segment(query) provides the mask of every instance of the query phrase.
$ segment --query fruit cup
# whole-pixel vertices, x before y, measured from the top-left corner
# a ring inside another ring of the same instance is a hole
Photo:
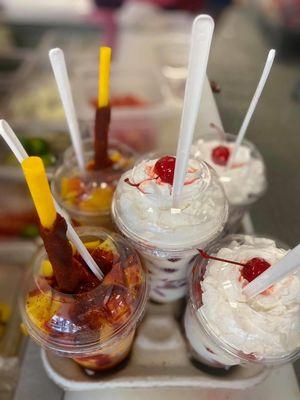
[[[91,139],[83,141],[86,170],[82,172],[78,168],[73,148],[66,149],[63,159],[63,164],[56,170],[52,183],[52,193],[58,203],[69,215],[75,224],[80,225],[87,225],[100,226],[113,229],[110,212],[112,197],[118,181],[121,175],[132,166],[135,156],[134,152],[129,148],[120,143],[112,141],[109,148],[109,157],[111,161],[111,165],[103,169],[95,171],[93,166],[94,154],[93,143]]]
[[[71,358],[84,368],[94,371],[100,371],[112,368],[126,358],[130,351],[136,328],[144,312],[148,294],[147,277],[136,253],[128,243],[117,234],[110,234],[106,231],[90,227],[80,227],[77,231],[81,239],[92,256],[101,269],[105,276],[101,283],[94,275],[82,281],[73,293],[64,293],[58,290],[51,266],[44,248],[40,248],[33,261],[32,267],[28,272],[25,279],[20,300],[20,304],[23,321],[31,337],[46,350],[54,352],[60,356]],[[73,250],[73,265],[84,262],[77,252]]]

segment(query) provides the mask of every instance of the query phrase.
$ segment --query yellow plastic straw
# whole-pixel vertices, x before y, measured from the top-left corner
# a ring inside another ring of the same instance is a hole
[[[56,219],[56,212],[48,181],[45,170],[44,165],[40,157],[27,157],[21,164],[31,195],[39,217],[42,226],[48,229],[52,227]]]
[[[109,90],[110,74],[111,52],[111,48],[107,47],[100,47],[99,52],[99,68],[98,91],[98,106],[99,108],[108,106],[109,102]]]

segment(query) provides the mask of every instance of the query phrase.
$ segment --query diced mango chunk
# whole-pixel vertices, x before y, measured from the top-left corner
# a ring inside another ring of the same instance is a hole
[[[0,339],[4,336],[5,332],[5,325],[0,324]]]
[[[20,325],[20,329],[23,335],[28,336],[29,336],[29,334],[27,328],[24,323],[21,323]]]
[[[112,335],[113,331],[113,327],[110,325],[106,323],[100,327],[100,336],[101,340],[105,340],[105,339],[110,337]]]
[[[120,161],[120,160],[122,157],[121,153],[119,151],[115,150],[111,155],[110,153],[109,159],[110,157],[111,161],[116,162]]]
[[[83,188],[82,187],[82,183],[80,179],[75,177],[71,178],[63,177],[61,180],[61,195],[64,200],[69,200],[74,199],[81,193],[82,193]]]
[[[71,245],[72,251],[73,256],[76,252],[76,249],[74,245],[70,240],[69,243]]]
[[[137,286],[141,284],[142,282],[142,278],[140,269],[138,264],[134,264],[124,269],[125,276],[126,278],[127,284],[129,287],[133,286]]]
[[[112,324],[117,323],[121,323],[125,321],[128,317],[131,311],[130,306],[126,301],[126,291],[121,288],[114,288],[107,302],[106,303],[105,308],[107,312],[107,321]]]
[[[108,252],[112,252],[114,254],[118,254],[117,250],[114,244],[110,238],[107,238],[105,241],[100,244],[99,248],[104,251]]]
[[[43,276],[47,278],[51,278],[53,275],[53,269],[51,264],[49,260],[43,260],[41,264],[40,273]]]
[[[110,209],[110,207],[113,195],[113,189],[110,187],[106,187],[104,188],[98,188],[94,189],[89,198],[81,201],[79,203],[79,208],[83,211],[104,211],[104,212]]]
[[[7,323],[10,317],[11,313],[11,309],[9,305],[3,302],[0,302],[0,322],[3,323]]]
[[[52,296],[50,291],[46,293],[38,293],[33,295],[29,295],[27,299],[26,306],[26,310],[29,317],[34,324],[42,330],[46,331],[45,325],[52,317],[56,313],[60,306],[59,302],[54,300]]]
[[[87,249],[92,249],[97,248],[100,244],[100,240],[94,240],[96,241],[85,242],[84,244]]]

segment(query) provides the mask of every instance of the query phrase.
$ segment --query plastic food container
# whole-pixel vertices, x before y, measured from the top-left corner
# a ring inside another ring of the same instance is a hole
[[[62,358],[49,351],[42,351],[42,358],[47,374],[54,382],[65,390],[93,392],[100,396],[108,396],[113,397],[117,394],[121,399],[126,391],[128,399],[131,393],[135,398],[142,398],[143,394],[151,396],[150,392],[157,394],[161,399],[173,393],[177,395],[183,391],[193,393],[194,398],[199,398],[199,394],[208,397],[212,392],[231,389],[242,390],[258,384],[268,376],[269,370],[259,365],[250,365],[247,369],[239,366],[221,374],[216,374],[203,370],[199,365],[190,360],[187,346],[181,325],[181,311],[184,304],[180,302],[170,304],[160,305],[149,303],[147,307],[147,312],[137,332],[130,357],[126,363],[107,374],[99,374],[95,376],[87,376],[83,369],[67,358]]]
[[[158,64],[160,65],[161,71],[167,82],[170,91],[173,97],[182,103],[184,96],[185,84],[187,76],[190,36],[188,35],[178,33],[173,35],[164,35],[155,47]]]
[[[238,272],[241,267],[216,261],[207,260],[199,256],[196,261],[192,270],[189,283],[190,297],[185,314],[184,323],[186,335],[193,358],[206,365],[219,368],[226,368],[236,365],[245,365],[258,364],[270,366],[276,366],[296,360],[300,354],[296,344],[294,349],[286,350],[288,338],[296,340],[297,322],[290,315],[290,322],[282,315],[292,311],[296,307],[295,303],[288,303],[291,295],[288,288],[298,284],[290,281],[283,283],[281,289],[275,288],[276,294],[266,292],[256,299],[244,300],[239,296],[239,286],[243,275]],[[272,262],[276,250],[278,259],[283,257],[288,249],[282,250],[283,245],[273,240],[242,235],[229,235],[218,243],[207,248],[208,255],[229,259],[233,261],[245,262],[244,257],[249,260],[256,257]],[[221,311],[222,325],[214,320],[214,314]],[[276,336],[278,323],[282,326],[281,337]],[[219,301],[211,301],[214,295],[218,295]],[[206,279],[205,271],[212,271]],[[212,262],[220,264],[213,266]],[[278,296],[282,292],[282,299]],[[284,331],[288,333],[286,339]],[[293,328],[295,332],[294,337],[292,332]],[[217,253],[223,249],[222,254]],[[283,305],[280,310],[281,300]],[[203,282],[207,283],[203,287]]]
[[[156,161],[161,158],[153,153],[140,158],[132,169],[122,176],[115,192],[112,204],[112,214],[114,222],[123,235],[133,244],[150,272],[151,284],[150,298],[155,301],[162,302],[171,302],[185,296],[187,285],[187,275],[198,252],[197,248],[203,248],[221,234],[227,219],[228,204],[223,189],[214,172],[206,163],[190,159],[188,171],[182,197],[182,206],[180,212],[172,212],[171,185],[162,181],[154,172]]]
[[[233,150],[236,136],[228,133],[224,133],[220,130],[213,134],[205,135],[196,141],[192,147],[192,153],[196,159],[202,159],[214,168],[223,186],[229,202],[229,217],[225,229],[227,233],[235,233],[240,226],[243,216],[250,210],[252,205],[258,201],[264,194],[267,188],[266,168],[263,158],[254,144],[246,140],[243,140],[236,155],[233,165],[228,169],[225,161],[221,159],[219,160],[213,157],[214,152],[225,147],[230,155]]]
[[[52,183],[52,193],[58,203],[69,215],[76,224],[80,225],[101,226],[109,229],[113,229],[111,218],[111,203],[114,191],[121,175],[133,165],[135,158],[135,154],[130,148],[123,144],[115,141],[110,141],[109,146],[109,156],[113,160],[113,164],[104,169],[98,171],[88,168],[94,160],[94,148],[92,140],[88,139],[83,142],[85,160],[87,169],[83,172],[79,170],[73,147],[66,150],[63,157],[63,164],[55,171]]]
[[[171,116],[174,111],[169,102],[168,92],[165,81],[159,72],[153,68],[137,69],[122,68],[117,65],[113,65],[111,71],[111,95],[112,117],[110,129],[111,135],[116,138],[123,141],[130,146],[134,145],[136,150],[141,152],[155,148],[159,139],[161,125]],[[98,73],[97,68],[75,68],[73,78],[76,108],[78,112],[78,117],[81,123],[88,123],[88,129],[92,131],[94,124],[96,97],[97,99]]]
[[[66,129],[66,123],[64,113],[53,74],[48,57],[44,55],[39,54],[39,58],[35,57],[26,61],[22,66],[13,82],[9,95],[7,96],[3,105],[6,118],[13,125],[23,126],[35,124],[39,125],[42,130],[46,126],[59,129]]]
[[[82,289],[78,293],[67,294],[56,289],[49,283],[51,278],[48,273],[44,272],[43,262],[48,259],[44,248],[40,249],[34,258],[32,268],[27,273],[20,299],[20,306],[23,320],[30,335],[39,345],[61,356],[73,359],[77,363],[88,370],[97,371],[109,369],[115,366],[125,359],[130,351],[136,328],[144,312],[148,294],[147,276],[136,253],[126,241],[118,235],[109,233],[98,228],[86,227],[77,230],[82,241],[91,245],[97,241],[101,247],[93,247],[94,251],[101,251],[102,261],[106,254],[106,269],[110,265],[112,269],[107,269],[103,280],[100,285],[88,290]]]

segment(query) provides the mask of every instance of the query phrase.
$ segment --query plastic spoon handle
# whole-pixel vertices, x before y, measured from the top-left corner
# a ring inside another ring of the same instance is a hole
[[[185,90],[179,137],[177,149],[175,170],[173,188],[173,208],[180,208],[180,200],[185,178],[189,155],[197,118],[206,72],[211,43],[214,29],[214,21],[209,15],[199,15],[193,22],[189,57],[188,72]]]
[[[276,263],[270,267],[246,286],[245,286],[243,290],[244,294],[249,297],[253,297],[267,289],[274,284],[286,276],[290,275],[296,271],[300,266],[300,243],[295,248],[289,251],[286,256]]]
[[[257,87],[246,114],[242,124],[235,143],[234,148],[227,165],[227,168],[230,168],[232,165],[236,155],[239,147],[242,142],[245,135],[251,119],[256,108],[258,102],[263,90],[269,75],[275,57],[276,51],[273,49],[271,49],[268,54],[264,69]]]
[[[83,259],[94,274],[100,281],[102,280],[104,276],[98,265],[94,260],[86,248],[75,230],[71,224],[68,215],[61,208],[55,200],[54,201],[55,207],[58,213],[64,217],[66,221],[67,225],[67,234],[68,238],[73,244]]]
[[[62,50],[58,48],[54,48],[49,51],[49,56],[52,67],[58,88],[60,96],[63,106],[68,125],[71,138],[78,164],[79,168],[84,171],[85,165],[83,154],[83,150],[81,136],[77,119],[72,95],[69,79],[66,66],[64,54]]]
[[[29,156],[22,145],[14,132],[7,122],[5,120],[1,120],[0,123],[0,131],[1,135],[10,148],[11,149],[13,149],[13,152],[19,163],[20,163]]]

